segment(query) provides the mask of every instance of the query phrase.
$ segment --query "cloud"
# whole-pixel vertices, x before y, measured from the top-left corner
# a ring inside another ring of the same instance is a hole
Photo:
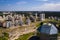
[[[49,1],[47,0],[34,0],[37,1]]]
[[[39,6],[35,6],[27,9],[30,10],[31,8],[31,11],[60,11],[60,3],[46,3],[44,4]]]
[[[20,1],[20,2],[15,3],[17,4],[26,4],[28,2],[24,1]]]
[[[46,3],[39,5],[27,6],[23,5],[25,6],[16,5],[18,6],[14,5],[10,6],[9,3],[7,7],[1,7],[0,5],[0,10],[7,10],[20,11],[60,11],[60,2],[56,3]],[[23,4],[27,4],[25,3],[23,3],[19,2],[19,3]]]
[[[60,3],[45,3],[45,4],[37,6],[38,5],[34,6],[24,7],[14,7],[11,9],[9,10],[21,11],[60,11]]]

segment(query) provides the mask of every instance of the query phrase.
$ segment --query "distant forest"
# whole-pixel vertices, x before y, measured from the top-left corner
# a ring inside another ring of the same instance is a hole
[[[34,13],[38,13],[38,15],[39,17],[39,14],[44,13],[45,13],[46,17],[51,16],[55,16],[60,17],[60,10],[59,12],[47,11],[11,11],[12,13],[21,14],[29,15],[30,13],[34,15],[36,14]],[[3,11],[0,11],[0,15],[2,16],[3,15]],[[6,12],[8,12],[7,10]],[[4,10],[4,12],[5,12],[5,11]]]

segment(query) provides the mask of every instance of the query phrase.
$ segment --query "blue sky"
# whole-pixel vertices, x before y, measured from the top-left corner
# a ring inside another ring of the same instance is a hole
[[[60,0],[0,0],[0,11],[60,11]]]

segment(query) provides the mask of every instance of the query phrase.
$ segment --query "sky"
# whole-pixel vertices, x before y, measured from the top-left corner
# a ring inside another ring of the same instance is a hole
[[[60,0],[0,0],[0,11],[60,11]]]

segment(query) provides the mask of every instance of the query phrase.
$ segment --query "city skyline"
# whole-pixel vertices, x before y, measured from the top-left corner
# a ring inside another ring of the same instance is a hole
[[[0,0],[0,11],[60,11],[60,0]]]

